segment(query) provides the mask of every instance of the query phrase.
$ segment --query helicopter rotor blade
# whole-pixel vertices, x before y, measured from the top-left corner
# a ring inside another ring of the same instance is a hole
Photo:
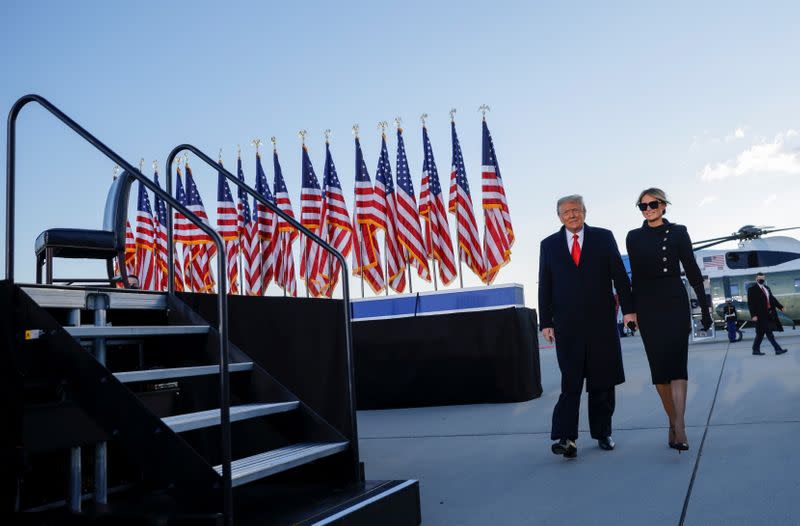
[[[693,246],[692,249],[693,251],[697,251],[717,245],[721,244],[727,241],[737,239],[737,237],[730,237],[719,240],[706,240],[708,241],[713,241],[699,246]],[[697,242],[700,243],[702,242]]]
[[[711,242],[720,242],[720,243],[725,241],[738,239],[741,236],[737,235],[729,235],[720,237],[707,239],[698,241],[695,241],[691,244],[696,245]]]
[[[797,226],[793,227],[789,227],[777,229],[769,230],[764,230],[764,234],[789,230],[798,229],[800,229],[800,226]]]
[[[760,238],[762,235],[789,230],[800,229],[800,226],[791,227],[776,229],[773,227],[758,227],[751,225],[745,225],[736,232],[731,235],[697,241],[692,242],[694,252],[696,251],[711,247],[728,241],[739,240],[746,240]]]

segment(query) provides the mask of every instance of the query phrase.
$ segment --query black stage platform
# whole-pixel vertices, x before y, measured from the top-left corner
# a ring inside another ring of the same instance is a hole
[[[520,402],[539,397],[542,393],[537,332],[536,313],[531,308],[513,308],[353,322],[356,383],[358,410],[445,405],[508,402]]]

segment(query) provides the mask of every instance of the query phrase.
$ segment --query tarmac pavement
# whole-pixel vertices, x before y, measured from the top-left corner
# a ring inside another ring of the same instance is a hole
[[[777,357],[766,340],[762,346],[765,356],[751,355],[753,331],[745,331],[745,340],[729,345],[724,332],[717,334],[717,341],[689,346],[689,382],[686,419],[690,450],[681,454],[667,447],[668,423],[652,383],[640,338],[622,338],[626,380],[617,390],[613,437],[617,446],[613,452],[601,451],[589,436],[585,395],[581,409],[578,459],[566,460],[549,452],[551,412],[559,394],[560,376],[552,347],[540,350],[543,396],[527,402],[369,411],[358,412],[361,458],[365,462],[367,479],[419,479],[424,525],[630,524],[667,525],[800,524],[800,457],[795,448],[800,429],[800,331],[787,330],[776,338],[790,352]]]

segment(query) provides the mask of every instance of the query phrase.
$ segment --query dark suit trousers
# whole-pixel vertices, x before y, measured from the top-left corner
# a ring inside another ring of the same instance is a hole
[[[776,351],[780,350],[781,348],[775,339],[772,331],[771,330],[756,326],[756,335],[753,344],[752,348],[754,352],[759,352],[761,344],[765,335]]]
[[[582,384],[578,387],[577,391],[573,390],[565,391],[562,381],[562,391],[553,412],[551,438],[552,440],[567,439],[576,440],[578,436],[578,422]],[[612,417],[615,407],[615,386],[606,390],[592,391],[588,392],[588,412],[591,437],[596,440],[611,436],[612,426]]]

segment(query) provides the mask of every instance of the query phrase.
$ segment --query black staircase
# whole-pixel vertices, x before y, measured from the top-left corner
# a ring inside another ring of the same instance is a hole
[[[230,297],[236,320],[230,333],[229,300],[225,295],[154,293],[98,287],[62,287],[17,284],[14,280],[14,128],[17,115],[26,103],[36,101],[205,231],[224,255],[224,246],[218,235],[138,171],[43,98],[31,94],[17,101],[9,116],[7,184],[6,281],[0,281],[0,298],[7,314],[0,322],[4,358],[2,399],[12,427],[3,442],[8,487],[17,488],[4,501],[4,511],[14,510],[17,523],[39,524],[419,524],[419,490],[416,481],[365,481],[358,455],[348,301]],[[249,315],[281,324],[281,316],[295,316],[320,311],[333,323],[315,329],[328,345],[319,348],[288,340],[277,346],[261,333],[264,325],[240,323]],[[293,367],[280,353],[332,360],[330,370]],[[225,290],[225,261],[218,258],[219,290]],[[261,197],[226,171],[224,175],[254,196]],[[182,146],[215,167],[211,160],[191,146]]]

